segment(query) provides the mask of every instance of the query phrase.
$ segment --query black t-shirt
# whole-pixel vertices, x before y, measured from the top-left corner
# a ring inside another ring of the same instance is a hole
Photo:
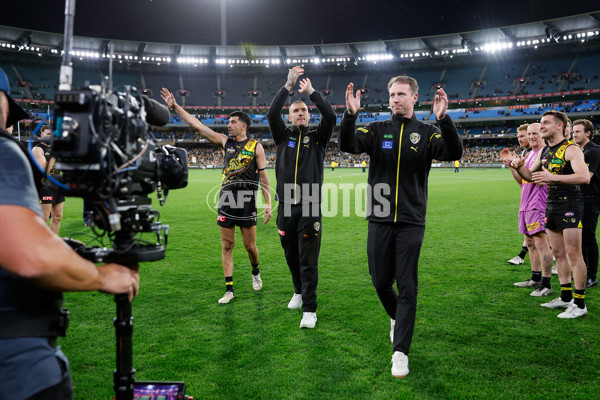
[[[582,192],[584,196],[600,196],[600,146],[595,144],[590,141],[582,149],[584,155],[585,161],[588,167],[589,171],[593,173],[589,185],[581,185]]]

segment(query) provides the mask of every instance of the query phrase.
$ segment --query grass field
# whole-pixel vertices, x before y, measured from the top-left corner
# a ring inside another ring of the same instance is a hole
[[[324,218],[319,271],[317,326],[312,330],[298,329],[302,311],[286,309],[293,290],[274,219],[267,225],[258,224],[257,237],[264,286],[261,292],[252,291],[249,262],[238,231],[234,259],[234,281],[237,298],[226,306],[217,304],[225,289],[220,256],[220,237],[215,214],[207,207],[205,196],[220,180],[219,171],[191,171],[189,188],[171,192],[165,207],[161,208],[161,220],[171,226],[166,259],[141,265],[141,292],[134,302],[134,364],[137,380],[184,380],[195,399],[597,399],[600,362],[598,288],[587,290],[588,316],[575,320],[559,320],[557,311],[544,309],[538,305],[550,299],[529,297],[530,290],[513,287],[513,283],[530,276],[529,262],[517,267],[506,263],[523,243],[516,226],[520,190],[507,170],[463,169],[456,175],[452,169],[433,169],[430,177],[427,228],[420,260],[418,312],[410,356],[410,375],[403,381],[390,375],[392,347],[389,341],[389,321],[371,284],[366,261],[366,220],[355,215]],[[116,310],[111,296],[95,293],[72,293],[65,295],[65,306],[72,312],[68,336],[59,341],[70,360],[76,399],[112,399],[112,372],[114,368],[115,342],[112,321]],[[80,199],[67,199],[61,234],[65,236],[88,228],[83,228]],[[325,169],[325,183],[362,183],[367,179],[360,169]],[[553,289],[559,289],[557,278],[553,277]],[[274,184],[274,171],[268,171]]]

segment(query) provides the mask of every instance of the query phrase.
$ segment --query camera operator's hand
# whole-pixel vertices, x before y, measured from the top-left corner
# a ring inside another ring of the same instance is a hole
[[[268,223],[270,220],[272,216],[272,213],[271,204],[267,204],[265,205],[264,214],[264,220],[263,225]]]
[[[98,271],[102,282],[101,292],[113,294],[120,294],[127,293],[130,303],[133,299],[138,293],[139,289],[139,271],[138,264],[128,267],[113,263],[109,263],[98,267]]]
[[[177,104],[173,94],[167,89],[162,87],[161,92],[161,96],[162,98],[165,102],[167,104],[168,108],[172,108],[176,106]]]

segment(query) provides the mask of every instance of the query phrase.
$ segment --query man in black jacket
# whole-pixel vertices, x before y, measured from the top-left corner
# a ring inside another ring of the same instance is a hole
[[[317,307],[316,290],[318,279],[318,261],[321,237],[321,217],[320,204],[323,179],[323,165],[326,148],[335,127],[336,115],[330,104],[313,88],[309,78],[301,79],[299,93],[308,95],[321,114],[321,119],[317,128],[312,130],[308,126],[310,118],[307,105],[302,101],[293,102],[289,108],[289,116],[292,126],[287,128],[281,117],[281,111],[289,96],[290,91],[304,71],[302,67],[297,66],[289,70],[286,84],[276,94],[267,114],[270,130],[277,147],[276,175],[277,183],[276,191],[279,203],[277,221],[280,239],[291,274],[295,292],[287,307],[291,309],[303,308],[303,317],[300,324],[300,328],[313,328],[317,320],[316,311]]]
[[[390,120],[377,122],[355,129],[355,124],[360,106],[360,89],[355,95],[353,82],[348,85],[346,95],[347,108],[341,123],[339,142],[340,150],[355,154],[366,153],[370,155],[369,184],[367,212],[368,227],[367,248],[369,268],[373,284],[382,303],[391,320],[390,338],[394,346],[392,361],[392,376],[405,377],[409,372],[407,357],[414,329],[416,309],[418,260],[424,235],[427,200],[427,183],[432,160],[449,161],[461,159],[463,149],[456,127],[446,112],[448,104],[447,96],[442,88],[438,88],[432,111],[437,118],[437,125],[423,123],[415,118],[414,105],[418,98],[418,85],[416,79],[406,76],[396,76],[388,82],[389,100],[392,116]],[[397,284],[398,293],[393,289],[394,280]]]

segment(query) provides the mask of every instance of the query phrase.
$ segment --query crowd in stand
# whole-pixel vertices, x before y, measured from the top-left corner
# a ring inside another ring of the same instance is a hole
[[[466,147],[461,160],[461,164],[467,166],[471,164],[501,164],[502,162],[500,155],[503,147]],[[202,146],[187,149],[189,158],[191,164],[203,167],[208,166],[219,168],[223,166],[223,151],[213,146]],[[365,154],[357,155],[341,152],[337,143],[330,143],[326,151],[325,164],[329,166],[333,162],[341,166],[352,166],[362,163],[363,160],[369,163],[369,156]],[[275,145],[264,145],[268,167],[274,167],[276,160]]]

